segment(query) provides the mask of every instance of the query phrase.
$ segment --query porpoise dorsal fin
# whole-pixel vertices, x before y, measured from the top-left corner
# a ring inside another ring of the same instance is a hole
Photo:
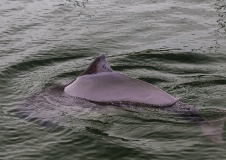
[[[80,76],[92,74],[95,74],[103,72],[113,72],[112,68],[110,66],[107,62],[104,54],[101,55],[94,60],[91,64],[84,72],[79,75]]]

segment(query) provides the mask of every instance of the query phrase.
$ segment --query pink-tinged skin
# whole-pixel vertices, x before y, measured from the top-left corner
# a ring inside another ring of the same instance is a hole
[[[95,74],[87,75],[78,77],[75,81],[66,87],[64,91],[69,95],[82,98],[89,100],[98,102],[117,101],[125,101],[142,103],[154,105],[158,106],[175,103],[178,100],[176,99],[160,89],[148,83],[120,74],[116,72],[103,72]]]

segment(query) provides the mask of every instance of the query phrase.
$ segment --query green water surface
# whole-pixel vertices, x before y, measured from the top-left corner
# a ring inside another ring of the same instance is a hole
[[[55,159],[69,160],[76,159],[92,160],[109,159],[115,160],[140,159],[197,159],[226,159],[225,152],[226,148],[225,144],[216,144],[203,136],[199,126],[160,111],[150,109],[142,110],[127,110],[111,107],[103,111],[84,109],[78,109],[72,112],[63,111],[56,114],[59,119],[66,117],[65,125],[57,124],[57,129],[51,130],[46,127],[16,116],[10,112],[11,108],[31,94],[38,92],[50,86],[61,83],[66,84],[73,80],[99,55],[104,53],[109,63],[115,71],[154,84],[168,93],[184,102],[197,107],[205,117],[219,117],[217,110],[226,110],[226,2],[222,0],[140,0],[136,1],[132,0],[119,1],[113,0],[80,0],[76,1],[72,0],[0,0],[0,115],[0,159],[4,160],[13,159]],[[226,135],[224,131],[222,139],[226,140]]]

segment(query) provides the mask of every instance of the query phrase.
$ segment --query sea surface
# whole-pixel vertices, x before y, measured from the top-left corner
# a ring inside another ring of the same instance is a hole
[[[13,107],[24,101],[28,96],[58,84],[67,84],[74,80],[99,54],[105,54],[109,63],[115,71],[150,83],[164,90],[181,101],[196,107],[206,118],[218,117],[219,112],[226,110],[226,0],[220,0],[110,0],[0,0],[0,160],[26,160],[39,159],[70,160],[74,159],[83,160],[147,160],[151,159],[156,160],[194,159],[199,160],[221,160],[226,159],[226,144],[216,144],[204,136],[199,125],[187,121],[162,111],[150,109],[129,109],[111,106],[104,108],[95,108],[94,104],[87,104],[79,107],[75,106],[73,111],[66,106],[54,105],[52,112],[44,113],[46,106],[33,100],[28,105],[37,110],[36,119],[32,121],[32,114],[30,120],[19,117],[11,111]],[[44,116],[54,123],[54,127],[47,124],[36,123]],[[226,132],[223,132],[223,138],[226,142]]]

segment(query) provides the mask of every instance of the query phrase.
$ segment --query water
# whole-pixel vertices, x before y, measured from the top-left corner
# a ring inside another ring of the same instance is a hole
[[[98,55],[104,53],[113,69],[123,74],[149,82],[161,88],[170,94],[184,102],[195,106],[207,117],[218,116],[217,110],[225,110],[226,68],[226,23],[225,14],[226,2],[222,0],[202,0],[184,1],[174,0],[148,1],[144,0],[136,1],[90,1],[43,0],[35,1],[1,0],[0,5],[0,85],[1,106],[0,111],[0,159],[150,159],[225,159],[225,145],[217,145],[202,135],[201,130],[199,126],[157,110],[147,109],[130,110],[113,107],[103,109],[97,108],[91,104],[83,108],[75,108],[72,113],[65,108],[53,111],[50,115],[56,116],[58,121],[55,130],[20,118],[8,111],[29,95],[59,83],[68,83],[77,77],[92,61]],[[224,131],[223,137],[225,140],[226,135]]]

